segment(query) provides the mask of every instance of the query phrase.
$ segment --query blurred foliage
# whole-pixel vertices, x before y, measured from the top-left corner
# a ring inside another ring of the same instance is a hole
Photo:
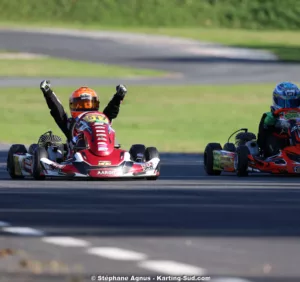
[[[221,27],[255,29],[290,29],[294,30],[300,28],[300,9],[299,0],[50,0],[0,0],[0,13],[2,21],[25,22],[48,22],[55,21],[68,23],[85,24],[92,24],[102,26],[125,26],[162,27],[182,27],[186,26],[201,27]]]

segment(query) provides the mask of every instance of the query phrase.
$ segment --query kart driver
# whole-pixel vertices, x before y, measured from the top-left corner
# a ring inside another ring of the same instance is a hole
[[[277,154],[280,150],[289,145],[288,137],[285,131],[288,125],[290,124],[282,122],[280,124],[278,120],[273,111],[284,108],[300,108],[300,91],[298,87],[294,84],[289,82],[283,82],[278,84],[275,88],[273,92],[273,106],[271,106],[271,111],[264,113],[262,117],[259,125],[257,142],[264,158]]]
[[[43,93],[49,109],[51,114],[58,126],[62,131],[67,139],[68,151],[68,157],[76,141],[72,139],[72,134],[71,129],[76,117],[85,112],[90,111],[99,111],[100,102],[97,93],[92,89],[88,87],[81,87],[74,91],[71,95],[69,99],[69,106],[71,114],[69,119],[60,101],[50,87],[50,80],[43,80],[40,84],[40,88]],[[116,92],[108,104],[103,111],[103,114],[106,115],[110,122],[118,116],[120,105],[125,97],[127,90],[124,85],[117,85],[116,88]]]

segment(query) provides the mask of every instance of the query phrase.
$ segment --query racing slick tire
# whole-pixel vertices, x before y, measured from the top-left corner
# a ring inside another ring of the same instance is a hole
[[[223,147],[223,150],[231,152],[236,152],[236,148],[234,144],[232,143],[225,143]]]
[[[222,150],[222,148],[220,144],[218,143],[209,143],[206,147],[204,153],[204,168],[207,174],[209,175],[213,175],[217,176],[221,174],[222,171],[220,170],[214,170],[213,167],[213,162],[214,160],[213,155],[213,151],[216,150]]]
[[[144,162],[145,160],[145,153],[146,149],[145,145],[141,144],[135,144],[133,145],[132,145],[129,151],[132,161],[137,162]]]
[[[238,146],[236,153],[237,160],[236,169],[237,176],[244,177],[244,176],[248,176],[248,156],[250,153],[250,152],[247,146],[243,145],[239,147]]]
[[[160,158],[159,152],[158,151],[156,147],[147,147],[144,154],[145,158],[145,160],[146,162],[154,158]],[[149,176],[151,177],[146,177],[147,180],[157,180],[158,176]],[[160,165],[159,163],[157,170],[160,171]]]
[[[15,165],[13,155],[17,153],[27,154],[27,150],[26,147],[22,144],[13,144],[10,148],[8,152],[7,161],[7,170],[9,174],[12,179],[24,179],[24,176],[16,175],[15,172]]]
[[[38,144],[31,144],[28,150],[28,153],[32,155],[34,154],[34,151],[37,150],[35,149],[39,147]]]
[[[40,160],[42,158],[48,158],[48,154],[45,148],[41,147],[38,147],[35,151],[33,157],[33,168],[32,175],[34,179],[39,180],[43,180],[46,178],[45,175],[41,175],[41,173],[43,170]]]

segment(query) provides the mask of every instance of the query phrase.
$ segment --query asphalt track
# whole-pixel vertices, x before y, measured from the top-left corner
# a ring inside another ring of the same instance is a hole
[[[160,36],[140,36],[136,35],[110,32],[89,32],[39,28],[41,29],[12,29],[0,28],[0,50],[20,51],[93,62],[101,62],[136,67],[164,70],[170,72],[171,76],[159,79],[148,78],[128,79],[121,78],[109,79],[85,78],[50,78],[55,85],[114,85],[118,83],[125,83],[129,85],[140,84],[150,85],[157,84],[163,85],[194,84],[221,84],[244,83],[261,83],[266,82],[275,83],[286,80],[299,81],[299,64],[282,62],[275,60],[274,56],[262,51],[257,51],[242,49],[226,48],[215,44],[201,43],[197,41],[180,39],[175,40]],[[13,86],[38,86],[41,78],[14,78],[0,77],[0,86],[4,87]]]
[[[218,177],[209,177],[204,174],[200,155],[189,155],[182,159],[169,155],[163,155],[162,177],[157,181],[96,182],[80,181],[11,181],[4,169],[6,153],[2,151],[0,158],[2,165],[0,173],[0,224],[2,228],[0,239],[0,272],[6,279],[0,281],[90,281],[90,275],[123,275],[150,276],[155,279],[158,274],[167,276],[188,275],[210,276],[213,281],[233,282],[260,281],[299,281],[299,247],[300,224],[299,216],[300,202],[299,179],[293,178],[252,175],[248,178],[238,178],[232,175],[225,175]],[[80,276],[82,280],[70,280],[75,278]]]
[[[160,281],[156,275],[161,274],[166,276],[187,275],[210,276],[214,282],[299,281],[300,274],[299,263],[300,259],[299,178],[294,178],[253,175],[247,178],[240,178],[230,175],[209,178],[203,172],[201,155],[163,155],[162,176],[158,181],[95,182],[77,181],[11,181],[4,170],[6,151],[1,151],[0,156],[0,247],[0,281],[91,281],[91,275],[117,275],[132,276],[151,276],[151,281]],[[253,81],[264,80],[268,75],[271,82],[283,77],[296,78],[298,66],[271,61],[259,62],[244,62],[227,59],[215,59],[196,63],[191,60],[166,60],[160,59],[153,63],[159,67],[182,73],[184,83],[191,77],[200,84],[204,78],[214,79],[216,83],[226,79],[243,83],[248,79]],[[142,64],[127,58],[133,51],[128,45],[127,55],[122,55],[119,41],[97,41],[99,57],[92,53],[96,43],[86,38],[53,35],[23,34],[16,32],[0,31],[0,49],[8,48],[84,59],[83,54],[89,54],[88,60],[101,60],[102,46],[106,46],[113,63],[128,64]],[[135,44],[134,54],[144,57],[144,52],[150,52],[149,48],[138,51],[139,47]]]

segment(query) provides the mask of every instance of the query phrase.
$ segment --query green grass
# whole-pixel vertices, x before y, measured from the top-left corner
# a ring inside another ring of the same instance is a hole
[[[92,24],[85,25],[76,23],[72,24],[60,23],[49,23],[45,22],[38,25],[42,27],[56,27],[84,29],[97,30],[106,30],[153,34],[166,35],[178,37],[189,38],[204,41],[219,43],[235,47],[244,47],[268,50],[277,55],[280,59],[290,61],[300,61],[300,31],[294,31],[274,30],[270,31],[256,30],[230,29],[220,28],[197,28],[193,27],[173,28],[153,28],[115,27],[109,27]],[[0,22],[0,27],[20,27],[20,24],[5,22]],[[37,26],[38,23],[24,23],[24,26],[32,27]]]
[[[96,63],[92,63],[62,59],[47,57],[41,57],[26,59],[2,59],[0,56],[0,76],[14,76],[33,77],[37,76],[72,77],[141,77],[157,77],[162,76],[167,73],[161,71],[126,67],[102,64]],[[0,51],[0,55],[3,54],[8,53],[12,54],[12,52],[8,52]]]
[[[135,86],[129,87],[127,96],[121,107],[119,117],[114,121],[113,125],[116,130],[118,140],[126,150],[132,143],[144,143],[150,146],[155,146],[161,151],[202,152],[208,142],[219,142],[223,145],[230,134],[239,128],[246,127],[252,132],[257,133],[258,124],[264,111],[268,111],[271,103],[271,95],[274,84],[256,84],[251,85],[201,86],[174,86],[170,87],[152,86],[147,87],[141,86]],[[10,143],[23,143],[27,144],[35,142],[42,133],[51,129],[57,134],[63,136],[50,115],[42,94],[38,88],[15,88],[1,89],[0,119],[1,133],[1,140]],[[101,96],[101,111],[106,105],[114,91],[113,87],[94,88]],[[74,89],[70,88],[56,88],[55,92],[68,110],[68,97]]]

